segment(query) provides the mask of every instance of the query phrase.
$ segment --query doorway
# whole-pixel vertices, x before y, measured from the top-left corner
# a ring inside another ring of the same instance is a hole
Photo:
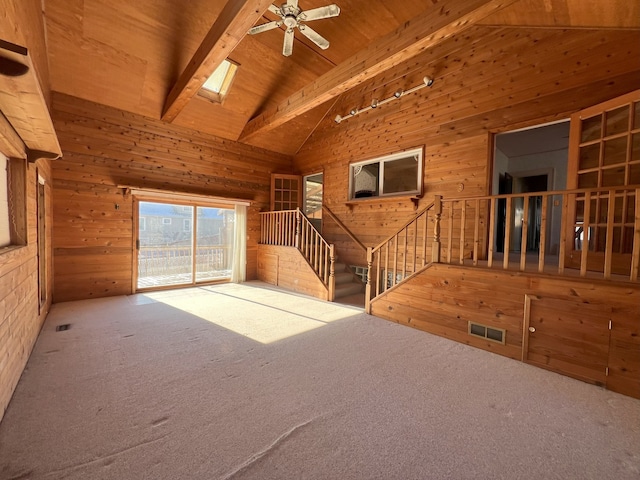
[[[564,121],[498,134],[494,137],[494,155],[493,160],[492,195],[499,195],[513,194],[512,198],[497,199],[494,248],[496,252],[505,252],[505,234],[507,222],[510,224],[511,240],[507,246],[511,252],[520,252],[522,241],[521,235],[525,201],[514,194],[566,190],[567,182],[569,134],[569,121]],[[554,197],[548,206],[545,252],[550,255],[555,255],[559,252],[562,206],[558,198]],[[527,237],[527,252],[538,252],[540,248],[541,225],[543,208],[542,197],[530,197]],[[507,201],[511,201],[511,219],[506,219]]]
[[[138,227],[136,244],[137,264],[137,290],[178,286],[185,286],[230,280],[234,254],[233,247],[234,243],[235,213],[234,208],[211,207],[199,205],[189,205],[144,201],[137,201],[137,223]]]
[[[303,211],[310,221],[318,231],[320,233],[322,233],[322,213],[323,191],[323,173],[318,173],[303,177],[304,186]]]

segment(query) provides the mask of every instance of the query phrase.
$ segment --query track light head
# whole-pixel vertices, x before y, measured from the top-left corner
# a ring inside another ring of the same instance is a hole
[[[424,82],[426,86],[431,87],[433,83],[435,81],[431,78],[427,76],[426,75],[423,79]]]
[[[350,115],[354,116],[358,113],[358,109],[356,108],[352,108],[349,113],[350,113]]]
[[[378,104],[378,100],[374,98],[371,103],[371,108],[373,109],[377,108]]]
[[[336,114],[335,120],[334,118],[335,123],[339,124],[342,120],[342,116],[338,114],[337,116]]]
[[[399,89],[392,95],[396,98],[400,98],[403,94],[403,89]]]

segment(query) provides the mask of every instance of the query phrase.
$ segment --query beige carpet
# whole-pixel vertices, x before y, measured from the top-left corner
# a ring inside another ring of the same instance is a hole
[[[0,428],[0,479],[545,479],[638,479],[640,475],[640,401],[517,362],[363,314],[361,310],[271,289],[256,281],[241,285],[228,285],[67,303],[54,305]],[[69,323],[70,330],[56,332],[56,326]]]

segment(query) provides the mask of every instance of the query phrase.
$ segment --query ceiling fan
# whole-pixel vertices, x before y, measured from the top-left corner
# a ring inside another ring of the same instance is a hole
[[[330,43],[323,37],[315,31],[306,25],[306,22],[338,16],[340,12],[340,8],[334,4],[305,11],[302,11],[298,6],[298,0],[288,0],[279,7],[271,4],[267,9],[282,19],[274,21],[251,28],[248,33],[252,35],[277,28],[284,24],[286,28],[283,46],[283,56],[289,56],[292,54],[294,37],[294,30],[297,26],[300,32],[322,49],[327,49]]]

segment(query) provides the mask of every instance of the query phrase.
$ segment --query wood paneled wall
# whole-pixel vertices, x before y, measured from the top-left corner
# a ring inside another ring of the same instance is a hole
[[[305,258],[297,248],[271,245],[258,245],[258,279],[270,284],[325,300],[328,298],[328,290],[316,274]]]
[[[580,30],[474,27],[454,41],[446,42],[342,95],[294,159],[294,167],[301,175],[324,171],[324,202],[365,245],[373,247],[413,215],[413,204],[408,200],[366,200],[347,205],[349,164],[425,145],[424,194],[418,208],[429,204],[435,195],[441,195],[446,199],[488,194],[490,186],[490,132],[498,132],[565,118],[572,112],[635,89],[640,81],[640,31]],[[324,232],[328,240],[336,243],[338,257],[347,263],[365,265],[365,256],[332,221],[326,221]],[[435,79],[434,85],[354,117],[347,116],[351,108],[369,106],[373,98],[388,98],[399,88],[407,89],[421,83],[425,74]],[[332,121],[337,114],[348,117],[339,124]]]
[[[520,360],[522,356],[525,309],[525,295],[538,296],[576,305],[584,305],[592,315],[596,315],[605,330],[610,319],[612,323],[608,357],[609,374],[606,378],[607,388],[640,399],[640,288],[636,285],[627,285],[597,280],[573,279],[482,269],[474,269],[438,264],[410,280],[400,289],[393,290],[372,304],[372,314],[482,349]],[[506,345],[468,335],[468,320],[506,331]],[[550,363],[548,369],[573,376],[580,363],[574,356],[573,345],[556,343],[573,369]],[[571,311],[559,312],[564,317],[559,326],[565,327],[573,321],[579,324],[583,311],[576,307]],[[576,340],[589,341],[586,330],[573,332]],[[553,338],[547,337],[546,342],[554,342]]]
[[[27,227],[27,245],[4,253],[0,252],[0,421],[4,414],[51,305],[52,265],[51,245],[52,217],[51,166],[49,161],[41,160],[28,166],[26,181]],[[49,102],[49,76],[46,45],[42,12],[42,2],[38,0],[12,0],[2,3],[0,18],[0,38],[25,47],[29,50],[40,84],[45,96],[45,102]],[[45,180],[45,209],[47,278],[47,300],[39,309],[37,223],[37,188],[38,174]]]
[[[52,298],[51,291],[52,280],[51,245],[52,206],[51,199],[51,177],[49,161],[40,160],[35,164],[29,164],[26,184],[28,238],[27,245],[0,254],[0,420],[2,419],[21,374],[25,366],[50,307]],[[38,174],[45,180],[45,207],[47,279],[48,290],[46,303],[39,309],[37,223],[37,190]]]
[[[133,202],[116,185],[125,185],[251,200],[248,211],[247,278],[255,280],[257,268],[257,246],[260,224],[258,211],[268,209],[271,172],[291,170],[291,158],[209,135],[61,94],[53,93],[54,122],[63,151],[63,158],[55,162],[53,169],[54,187],[54,263],[55,269],[54,296],[55,302],[132,293]]]

